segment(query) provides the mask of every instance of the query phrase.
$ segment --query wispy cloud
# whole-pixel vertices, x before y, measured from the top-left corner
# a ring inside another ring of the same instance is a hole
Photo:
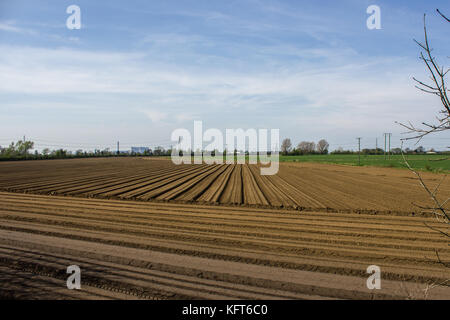
[[[63,25],[64,17],[55,19],[53,9],[49,8],[47,19],[41,18],[0,21],[0,32],[7,40],[0,47],[0,109],[13,125],[0,127],[0,133],[15,130],[21,134],[23,119],[41,119],[33,122],[67,119],[75,137],[83,126],[107,139],[121,126],[123,136],[131,130],[127,124],[132,123],[136,136],[151,129],[154,136],[168,137],[174,126],[188,125],[195,119],[204,120],[206,126],[225,127],[282,127],[282,135],[290,136],[294,140],[298,137],[329,137],[390,131],[396,120],[420,122],[427,119],[440,102],[415,90],[410,76],[426,77],[412,42],[410,22],[419,11],[412,5],[407,15],[396,15],[403,9],[392,3],[383,7],[383,31],[368,33],[365,27],[365,7],[358,0],[342,1],[337,5],[329,0],[330,7],[325,9],[306,1],[251,0],[213,5],[208,2],[199,2],[194,5],[174,5],[168,2],[147,2],[138,8],[131,8],[119,2],[112,2],[91,22],[89,31],[69,32]],[[433,44],[439,44],[439,50],[447,51],[448,44],[439,40],[447,35],[433,27]],[[419,21],[413,24],[419,38],[421,34],[420,8]],[[109,17],[120,14],[123,19],[112,25]],[[402,48],[404,43],[410,44],[412,48]]]
[[[389,114],[393,120],[402,119],[406,114],[421,113],[423,103],[430,101],[427,96],[416,95],[409,76],[421,72],[415,63],[387,58],[355,59],[355,54],[349,50],[348,56],[352,57],[347,64],[336,66],[328,61],[333,59],[331,53],[324,51],[319,54],[326,60],[316,64],[315,69],[308,61],[308,69],[303,68],[303,62],[299,61],[296,65],[278,66],[272,70],[251,72],[228,71],[208,69],[180,70],[174,67],[154,65],[144,53],[97,52],[67,49],[48,49],[24,47],[0,47],[0,94],[31,94],[36,95],[53,94],[76,95],[111,94],[117,97],[116,108],[121,108],[130,94],[145,97],[149,107],[141,110],[152,122],[179,122],[195,118],[192,114],[205,114],[206,109],[208,113],[227,114],[231,109],[239,112],[222,120],[232,122],[237,115],[257,118],[259,114],[270,114],[271,119],[279,119],[287,116],[290,120],[308,118],[315,114],[315,109],[323,112],[322,121],[336,117],[351,119],[359,115],[364,115],[366,125],[381,114]]]
[[[35,30],[30,29],[21,27],[18,27],[15,21],[0,21],[0,31],[11,32],[24,34],[35,35],[37,34],[37,31]]]
[[[157,110],[143,110],[140,112],[143,112],[147,117],[149,119],[153,122],[156,123],[161,121],[167,118],[167,113],[162,112]]]

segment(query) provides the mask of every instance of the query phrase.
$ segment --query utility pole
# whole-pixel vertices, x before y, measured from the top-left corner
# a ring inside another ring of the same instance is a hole
[[[360,145],[361,137],[356,138],[358,139],[358,165],[360,165]]]
[[[117,155],[121,154],[120,153],[119,145],[119,141],[117,141]]]
[[[391,146],[390,141],[391,143],[391,137],[392,133],[388,133],[388,138],[389,136],[388,141],[388,151],[389,149],[388,153],[389,161],[391,158]]]
[[[378,138],[376,138],[376,144],[375,153],[376,155],[378,153],[377,149],[378,151]]]
[[[389,161],[391,158],[391,144],[390,144],[392,133],[384,133],[385,145],[384,149],[385,161],[386,159],[386,154],[387,154]]]

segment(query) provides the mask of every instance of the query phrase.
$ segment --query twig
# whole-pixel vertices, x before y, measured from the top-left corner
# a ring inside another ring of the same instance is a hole
[[[425,136],[429,134],[441,131],[450,130],[450,101],[447,93],[449,90],[447,87],[445,78],[450,69],[444,70],[444,68],[439,66],[436,60],[432,55],[432,50],[430,46],[426,22],[426,17],[425,13],[423,19],[424,27],[424,43],[414,40],[414,41],[423,51],[420,52],[420,58],[424,63],[429,72],[433,84],[428,84],[413,77],[413,79],[417,84],[415,87],[426,93],[438,96],[440,98],[443,108],[440,112],[444,115],[442,118],[438,118],[438,123],[433,125],[433,124],[422,123],[426,128],[417,128],[410,123],[407,125],[396,122],[408,130],[405,134],[414,134],[414,135],[401,140],[417,140],[416,144]],[[448,18],[437,9],[437,12],[448,22],[450,22]]]
[[[439,11],[439,9],[436,9],[437,12],[448,22],[450,22],[450,19],[448,18]]]
[[[428,194],[435,204],[436,206],[436,210],[440,212],[445,218],[448,224],[449,222],[450,224],[450,218],[449,216],[442,205],[436,197],[435,192],[431,192],[427,185],[425,183],[420,174],[415,170],[411,167],[405,156],[403,152],[403,140],[401,143],[401,154],[404,162],[409,170],[414,173],[417,177],[420,183],[423,188]]]

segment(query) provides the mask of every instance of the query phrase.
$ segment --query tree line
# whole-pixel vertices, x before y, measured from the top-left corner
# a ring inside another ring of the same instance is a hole
[[[30,160],[53,159],[78,158],[103,157],[115,157],[119,156],[123,157],[132,156],[171,156],[172,150],[163,148],[159,146],[153,149],[148,149],[141,153],[112,151],[108,148],[102,150],[98,149],[91,151],[85,151],[80,149],[75,151],[71,151],[61,148],[53,150],[46,148],[40,152],[37,150],[30,152],[34,147],[34,141],[20,140],[16,142],[13,142],[7,147],[0,146],[0,160]],[[324,138],[317,142],[318,143],[305,141],[298,143],[296,147],[292,147],[291,139],[287,138],[282,141],[280,149],[282,155],[297,155],[320,154],[357,154],[357,151],[349,150],[345,150],[341,147],[329,153],[329,144]],[[360,154],[367,155],[379,155],[384,154],[384,150],[380,148],[372,149],[362,149]],[[406,154],[426,154],[425,147],[420,146],[414,149],[406,148],[403,152]],[[391,154],[401,154],[401,148],[394,148],[390,150]],[[213,157],[216,152],[214,151],[210,153]],[[233,154],[238,154],[236,149]],[[434,152],[434,148],[428,151]],[[194,152],[191,151],[191,155],[194,156]],[[228,153],[225,149],[224,154]],[[248,155],[247,151],[244,155]]]
[[[123,157],[132,156],[171,156],[171,150],[161,147],[157,147],[154,149],[149,149],[141,154],[130,152],[122,152],[112,151],[108,148],[102,150],[96,149],[93,151],[85,151],[80,149],[75,151],[72,151],[61,148],[53,150],[46,148],[40,152],[37,150],[30,152],[34,147],[34,141],[20,140],[16,142],[13,142],[7,147],[0,146],[0,161],[5,160],[32,160],[55,159],[78,158],[103,157],[115,157],[119,156]]]
[[[385,153],[384,149],[380,148],[375,148],[371,149],[369,148],[363,148],[365,149],[361,149],[360,153],[363,155],[380,155]],[[414,149],[406,148],[403,151],[404,154],[426,154],[427,150],[422,146],[418,147]],[[356,154],[359,152],[357,151],[349,150],[345,150],[341,147],[339,147],[339,148],[329,153],[332,154]],[[385,150],[391,154],[401,155],[403,149],[399,148],[391,148],[393,149],[387,150]],[[441,153],[446,153],[444,152],[438,152],[431,148],[428,152]]]
[[[328,154],[329,144],[325,139],[320,139],[317,143],[313,142],[303,141],[301,142],[295,147],[292,146],[292,142],[289,138],[285,138],[282,142],[280,149],[282,155],[292,155],[315,154]]]
[[[282,155],[299,155],[322,154],[358,154],[358,151],[350,150],[345,150],[341,147],[333,151],[329,152],[329,143],[324,139],[322,139],[316,143],[312,142],[305,141],[299,142],[295,148],[292,145],[291,139],[285,138],[282,142],[280,149]],[[385,153],[385,150],[378,148],[365,148],[360,151],[360,154],[365,155],[381,155]],[[422,146],[420,146],[414,149],[406,148],[403,151],[403,153],[408,154],[426,154],[427,150]],[[392,154],[400,155],[402,152],[401,148],[393,148],[388,151]],[[428,152],[444,153],[446,152],[438,152],[431,148]]]

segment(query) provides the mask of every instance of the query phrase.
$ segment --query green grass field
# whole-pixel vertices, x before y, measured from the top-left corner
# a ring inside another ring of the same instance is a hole
[[[405,155],[405,156],[412,167],[416,169],[428,171],[445,172],[450,172],[450,155],[440,154],[438,155]],[[354,154],[346,155],[330,154],[328,155],[314,155],[292,156],[284,156],[280,155],[280,161],[287,162],[308,162],[329,163],[349,165],[358,165],[358,155],[352,155]],[[391,167],[406,168],[406,166],[401,155],[391,155],[390,161],[385,159],[384,155],[361,155],[361,166],[370,166]]]
[[[450,154],[420,155],[411,154],[405,156],[408,161],[413,168],[423,171],[441,172],[450,173]],[[280,155],[279,162],[310,162],[336,164],[358,166],[358,154],[329,154],[327,155],[310,155],[288,156]],[[361,155],[360,160],[360,166],[376,166],[381,167],[404,168],[406,169],[406,166],[401,155],[391,155],[390,159],[385,159],[384,155]],[[249,157],[245,157],[247,163]],[[192,161],[195,159],[192,156]],[[204,160],[207,157],[203,157]]]

